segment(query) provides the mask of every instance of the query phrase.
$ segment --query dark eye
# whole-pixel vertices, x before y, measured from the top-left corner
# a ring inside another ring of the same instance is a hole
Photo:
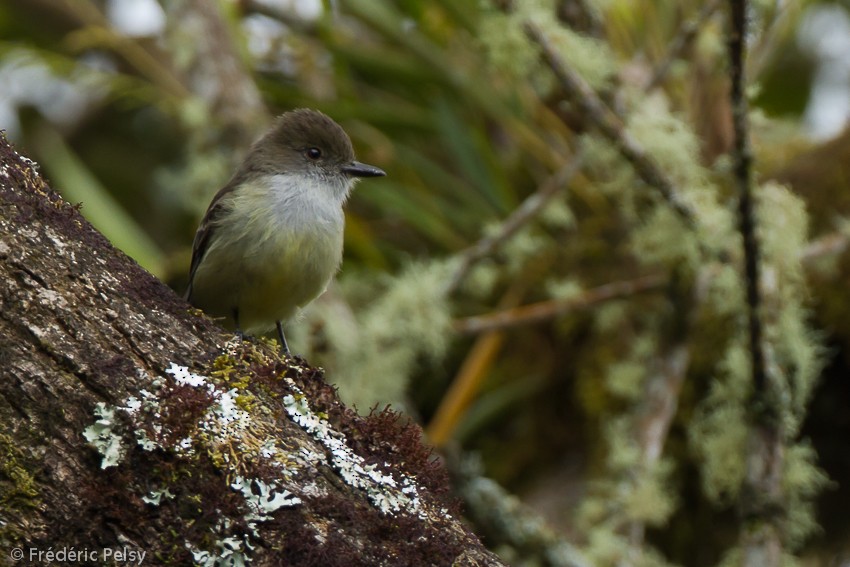
[[[306,157],[312,160],[317,160],[322,157],[322,150],[316,147],[310,147],[305,152]]]

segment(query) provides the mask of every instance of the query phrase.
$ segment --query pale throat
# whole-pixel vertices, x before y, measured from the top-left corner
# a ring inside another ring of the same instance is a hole
[[[266,175],[245,184],[237,199],[249,202],[247,208],[237,207],[238,210],[251,211],[255,221],[261,216],[268,222],[292,229],[305,228],[312,224],[328,225],[342,225],[344,218],[342,208],[354,184],[347,176],[323,176],[306,173],[282,173],[280,174]]]

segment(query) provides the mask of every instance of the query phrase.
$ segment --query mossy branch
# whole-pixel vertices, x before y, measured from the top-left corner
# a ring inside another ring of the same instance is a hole
[[[699,12],[694,18],[683,23],[674,39],[672,40],[664,57],[656,67],[650,79],[644,88],[645,92],[650,92],[659,86],[665,79],[674,61],[679,58],[692,43],[702,28],[714,14],[720,6],[722,0],[710,0],[703,5]]]
[[[748,411],[752,429],[749,433],[746,460],[746,473],[739,508],[743,518],[740,541],[743,564],[777,567],[783,563],[783,545],[780,524],[785,516],[783,509],[783,483],[786,445],[780,421],[781,411],[768,376],[763,324],[761,317],[762,293],[760,288],[761,264],[761,252],[756,234],[756,215],[752,183],[752,152],[749,139],[748,108],[745,90],[746,29],[748,4],[746,0],[730,0],[729,54],[731,87],[730,96],[735,137],[733,149],[734,175],[739,197],[738,209],[740,230],[743,242],[745,291],[746,297],[752,390]],[[776,367],[775,357],[771,355],[771,367]],[[782,372],[772,372],[778,380]]]
[[[523,25],[527,37],[540,48],[542,57],[554,74],[560,86],[585,116],[597,129],[600,133],[616,147],[619,152],[632,166],[637,174],[645,183],[659,192],[663,198],[688,227],[695,228],[697,224],[697,215],[691,206],[683,200],[678,189],[673,182],[654,162],[642,146],[628,131],[620,119],[593,90],[588,83],[569,66],[555,49],[545,32],[536,23],[526,20]]]
[[[755,208],[753,200],[752,175],[752,152],[750,147],[748,125],[748,107],[745,91],[745,68],[746,0],[730,0],[731,18],[731,27],[729,41],[730,73],[731,85],[730,100],[732,108],[735,137],[733,150],[734,172],[739,198],[739,228],[743,241],[746,298],[748,309],[748,327],[752,377],[754,386],[753,396],[767,420],[775,415],[769,404],[765,404],[766,377],[761,323],[759,313],[761,299],[759,290],[760,252],[755,230]]]

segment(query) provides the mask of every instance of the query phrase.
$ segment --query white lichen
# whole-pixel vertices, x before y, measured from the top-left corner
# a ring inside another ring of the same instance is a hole
[[[109,467],[118,465],[126,453],[126,447],[123,440],[122,428],[115,418],[115,408],[111,408],[102,402],[98,402],[94,411],[99,418],[95,423],[85,429],[83,434],[87,441],[102,455],[101,468],[105,469]]]
[[[400,475],[398,481],[392,475],[381,472],[376,465],[369,465],[347,445],[345,438],[341,433],[333,429],[327,421],[319,416],[310,408],[306,398],[291,379],[286,378],[287,385],[295,393],[285,396],[283,400],[284,407],[291,419],[324,446],[330,456],[330,463],[326,456],[313,452],[301,454],[314,459],[313,464],[327,464],[337,471],[348,485],[364,491],[370,502],[383,514],[402,512],[424,514],[421,509],[418,489],[413,480],[405,475]]]
[[[301,500],[289,491],[273,482],[267,483],[259,479],[247,479],[241,476],[237,475],[231,484],[231,488],[244,496],[246,503],[251,511],[246,517],[249,521],[266,521],[272,519],[271,513],[283,507],[290,507],[300,504]]]
[[[194,456],[197,447],[205,446],[205,450],[218,454],[227,477],[231,477],[230,488],[243,496],[245,512],[238,521],[223,515],[212,529],[215,539],[212,551],[199,549],[191,542],[184,543],[198,565],[245,565],[251,561],[251,539],[260,537],[258,524],[272,519],[272,514],[282,508],[300,505],[303,501],[282,484],[293,475],[291,471],[285,470],[280,449],[273,438],[257,438],[255,430],[249,431],[250,415],[237,404],[238,392],[235,388],[225,389],[205,376],[193,373],[186,367],[172,363],[165,372],[171,379],[160,377],[152,379],[152,389],[143,389],[112,407],[100,402],[95,409],[98,420],[84,431],[84,436],[102,455],[102,468],[119,465],[128,448],[124,439],[133,438],[144,451],[162,450],[181,457]],[[194,424],[188,424],[189,435],[178,438],[163,428],[163,418],[175,401],[179,402],[185,388],[202,390],[210,405]],[[279,479],[247,478],[240,473],[235,460],[250,457],[267,460],[282,472]],[[172,499],[176,496],[166,486],[154,489],[141,496],[142,501],[153,506],[160,506],[163,498]],[[119,413],[126,419],[119,422]]]

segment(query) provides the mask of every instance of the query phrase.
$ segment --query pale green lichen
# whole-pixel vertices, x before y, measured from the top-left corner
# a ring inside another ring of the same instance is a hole
[[[286,378],[288,386],[296,393],[283,397],[283,405],[290,418],[301,427],[326,449],[326,455],[314,454],[314,465],[326,464],[338,472],[343,481],[353,487],[364,491],[371,503],[383,514],[402,512],[417,514],[424,518],[419,495],[420,489],[411,478],[403,474],[394,474],[382,472],[376,464],[370,464],[349,447],[345,438],[332,428],[328,421],[313,411],[306,398],[291,379]]]
[[[193,554],[196,563],[204,565],[236,565],[251,562],[252,540],[260,537],[258,523],[271,520],[275,510],[300,504],[301,500],[286,488],[296,470],[305,465],[292,458],[268,436],[270,425],[245,411],[237,401],[250,395],[229,386],[226,381],[220,382],[192,372],[186,367],[173,364],[164,372],[169,378],[159,377],[151,380],[151,390],[143,390],[114,407],[99,402],[95,409],[98,419],[84,431],[84,436],[102,455],[102,468],[119,465],[129,449],[127,440],[132,437],[143,451],[168,453],[178,460],[196,459],[200,453],[209,458],[222,473],[213,482],[229,479],[229,488],[243,496],[245,512],[240,519],[238,533],[232,533],[229,527],[238,525],[234,520],[223,515],[212,529],[213,550],[202,550],[189,540],[184,544]],[[171,500],[177,498],[166,483],[139,496],[149,506],[161,506],[164,498]],[[268,470],[278,472],[275,479],[246,478],[243,472],[248,461],[265,463]],[[168,429],[168,419],[181,415],[190,406],[192,421],[178,424],[186,429],[188,436],[181,438]],[[219,374],[230,379],[235,372],[227,372],[228,362],[236,359],[225,354],[216,364]],[[180,498],[201,501],[201,494],[181,494]],[[227,349],[235,348],[237,343],[228,343]],[[208,405],[198,408],[200,402]]]
[[[693,233],[687,230],[681,218],[671,209],[665,205],[654,206],[645,216],[645,220],[631,233],[630,248],[634,254],[642,263],[651,265],[656,264],[675,266],[683,264],[696,268],[701,258],[699,244]]]
[[[588,535],[588,541],[585,553],[589,564],[598,567],[615,567],[627,564],[637,567],[674,567],[661,554],[646,545],[639,547],[635,546],[628,537],[619,532],[624,528],[614,520],[599,526]]]
[[[552,244],[551,238],[545,235],[535,227],[531,225],[526,225],[515,233],[510,239],[503,243],[501,251],[502,251],[506,260],[508,274],[515,275],[521,274],[527,267],[529,259],[541,254],[541,252],[550,248]]]
[[[557,229],[568,229],[575,228],[576,224],[576,219],[573,212],[563,198],[553,198],[541,210],[539,216],[540,222],[550,228]]]
[[[515,18],[520,22],[531,21],[541,29],[548,39],[552,46],[566,63],[574,68],[576,72],[596,90],[600,90],[610,86],[610,82],[617,72],[618,62],[608,43],[592,37],[580,34],[563,25],[555,16],[556,11],[555,2],[548,0],[538,0],[516,3]]]
[[[831,486],[831,482],[826,474],[816,465],[817,454],[809,442],[799,442],[789,448],[785,455],[782,483],[783,493],[789,496],[786,501],[787,510],[787,520],[784,525],[787,542],[792,549],[798,549],[812,535],[820,530],[816,518],[815,497],[825,489]]]
[[[622,157],[618,150],[607,140],[597,134],[589,133],[581,136],[580,145],[585,156],[585,169],[593,176],[594,188],[601,196],[606,197],[615,205],[618,213],[627,224],[637,222],[640,218],[637,197],[641,194],[638,190],[639,185],[633,169]]]
[[[669,111],[667,101],[662,97],[648,97],[635,107],[629,117],[627,126],[628,130],[657,165],[681,190],[688,191],[707,183],[707,171],[700,165],[699,140],[689,125],[683,120]]]
[[[609,471],[614,475],[620,475],[624,471],[631,471],[641,460],[641,449],[633,435],[634,425],[631,416],[625,415],[611,417],[604,426],[604,437],[608,446],[606,454],[606,464]]]
[[[547,295],[553,299],[564,301],[572,300],[579,297],[584,290],[580,283],[576,280],[571,278],[566,279],[556,278],[553,277],[546,280],[544,285]]]
[[[596,334],[603,335],[607,333],[616,331],[628,317],[630,313],[628,304],[623,301],[610,301],[603,304],[594,311],[593,329]]]
[[[609,86],[617,71],[617,59],[607,43],[595,38],[579,34],[565,26],[557,19],[555,3],[550,0],[532,0],[518,3],[509,14],[495,9],[482,16],[478,36],[491,64],[497,69],[517,78],[529,80],[541,94],[549,92],[554,84],[551,72],[540,64],[540,49],[527,38],[524,28],[525,22],[532,22],[542,30],[551,45],[565,61],[596,90]]]
[[[653,526],[662,526],[668,521],[678,506],[678,501],[675,491],[671,490],[671,477],[673,469],[672,463],[665,459],[650,467],[642,467],[641,474],[629,479],[629,485],[623,499],[625,512],[630,519]]]
[[[723,556],[717,567],[739,567],[748,563],[740,546],[736,546],[726,551]],[[779,567],[801,567],[808,564],[802,562],[796,557],[786,550],[784,550],[781,555],[779,563]]]
[[[95,423],[86,428],[83,434],[86,439],[102,456],[101,468],[105,469],[119,464],[126,453],[126,447],[123,437],[123,427],[116,419],[116,408],[108,407],[104,402],[97,402],[95,409],[95,413],[98,417]]]
[[[490,295],[501,278],[501,270],[491,258],[485,258],[475,263],[462,283],[462,288],[464,292],[476,297],[483,298]]]
[[[774,369],[776,387],[787,402],[783,412],[784,428],[789,436],[795,436],[805,415],[805,409],[823,365],[823,351],[818,337],[809,327],[810,312],[806,307],[805,275],[800,260],[801,253],[807,243],[808,219],[803,201],[783,186],[775,183],[766,183],[756,193],[759,210],[764,212],[759,215],[758,234],[764,255],[764,302],[765,335],[770,346],[768,360]]]
[[[626,360],[615,362],[609,366],[606,376],[606,387],[612,394],[622,399],[636,401],[641,395],[643,391],[643,383],[646,377],[646,362],[635,360]]]
[[[736,267],[727,263],[714,262],[707,267],[706,274],[708,276],[705,297],[705,308],[709,310],[715,319],[722,319],[740,315],[744,310],[744,299],[745,295],[744,284],[739,271]]]
[[[757,233],[764,258],[782,271],[783,289],[796,288],[803,284],[804,273],[800,260],[800,254],[807,243],[808,233],[808,216],[804,201],[783,185],[773,182],[768,182],[758,187],[756,193]],[[800,289],[793,289],[794,294]]]
[[[708,497],[717,502],[728,503],[737,496],[746,472],[746,446],[750,434],[745,403],[750,391],[749,373],[750,369],[749,353],[744,346],[744,341],[732,343],[721,358],[717,374],[712,381],[708,396],[699,406],[688,432],[693,447],[701,463],[703,488]]]
[[[579,524],[592,542],[589,551],[590,558],[603,565],[609,564],[611,557],[627,551],[630,545],[627,539],[621,537],[628,524],[643,525],[662,525],[668,521],[678,505],[675,493],[669,489],[673,469],[672,462],[666,459],[648,461],[635,433],[634,415],[623,415],[610,418],[605,427],[607,477],[591,486],[591,495],[583,501],[579,514]]]
[[[534,46],[530,43],[517,19],[513,16],[502,12],[493,10],[480,19],[478,34],[479,40],[484,48],[490,63],[493,67],[515,77],[528,77],[529,71],[538,67],[538,53]]]
[[[605,378],[605,384],[608,391],[619,398],[627,401],[638,402],[643,397],[646,387],[646,380],[649,376],[650,362],[658,356],[657,350],[658,346],[656,336],[652,333],[640,333],[629,342],[628,350],[610,364],[608,366]],[[649,323],[650,318],[646,318]]]

